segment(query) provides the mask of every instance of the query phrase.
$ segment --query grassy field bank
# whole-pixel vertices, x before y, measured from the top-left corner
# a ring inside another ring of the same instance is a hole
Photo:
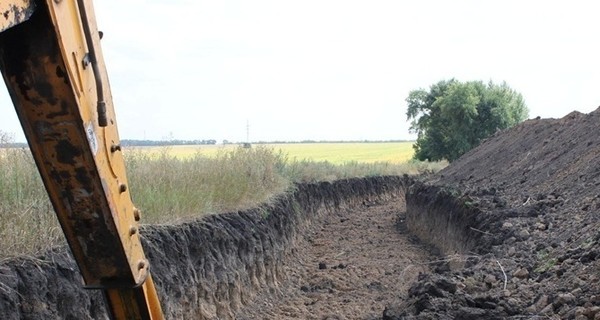
[[[445,163],[425,163],[412,161],[395,163],[383,160],[390,155],[375,145],[362,146],[354,144],[345,145],[340,150],[324,143],[310,153],[305,145],[288,145],[302,151],[304,157],[292,156],[283,149],[270,146],[254,146],[248,149],[230,146],[226,148],[212,147],[210,155],[202,152],[207,148],[202,147],[200,152],[182,153],[183,148],[136,148],[124,150],[133,202],[143,211],[143,223],[169,223],[208,214],[248,208],[270,200],[273,196],[284,192],[295,182],[333,180],[345,178],[384,175],[416,174],[425,171],[438,171]],[[2,248],[0,258],[23,254],[34,255],[55,245],[64,243],[63,236],[30,153],[27,149],[0,149],[0,241]],[[384,147],[394,150],[399,145],[389,144]],[[330,161],[317,161],[308,159],[333,159]],[[356,154],[350,157],[351,150],[357,150]]]

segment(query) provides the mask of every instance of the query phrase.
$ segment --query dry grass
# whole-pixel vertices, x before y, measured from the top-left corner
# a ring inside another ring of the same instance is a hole
[[[167,148],[158,156],[136,151],[126,152],[127,168],[134,202],[143,210],[145,223],[159,223],[211,213],[237,210],[253,206],[266,201],[272,196],[283,192],[289,187],[289,181],[279,173],[285,165],[281,156],[262,148],[245,149],[239,148],[229,151],[221,151],[214,157],[206,157],[199,154],[182,159],[172,156]]]
[[[39,174],[29,151],[25,149],[0,149],[0,242],[2,246],[2,253],[0,257],[24,253],[33,255],[47,248],[49,243],[60,243],[64,241],[64,237],[60,228],[56,217],[40,178]]]
[[[157,155],[134,150],[125,150],[130,188],[134,202],[144,212],[143,223],[167,223],[208,214],[243,209],[265,202],[288,189],[293,182],[304,182],[368,176],[414,174],[425,171],[437,171],[446,164],[411,162],[400,164],[391,164],[387,162],[363,163],[352,161],[337,166],[325,160],[320,162],[291,159],[283,152],[260,146],[249,149],[239,148],[219,151],[216,155],[208,157],[201,154],[196,154],[182,159],[170,154],[168,147]],[[0,242],[2,246],[1,258],[22,254],[35,255],[53,246],[64,243],[64,239],[29,150],[25,149],[0,149]]]

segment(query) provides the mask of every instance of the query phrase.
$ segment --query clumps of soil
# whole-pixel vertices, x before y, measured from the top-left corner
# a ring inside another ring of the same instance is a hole
[[[429,225],[415,217],[408,228],[419,234],[421,239],[441,249],[448,261],[446,267],[435,268],[436,273],[422,276],[409,291],[404,301],[389,305],[384,315],[384,319],[520,319],[524,318],[600,319],[600,160],[600,109],[587,115],[575,112],[561,119],[543,119],[529,120],[511,129],[498,133],[423,183],[414,185],[407,195],[407,217],[423,214],[429,219]],[[447,283],[457,290],[443,290]],[[440,202],[448,193],[454,196]]]
[[[211,216],[175,226],[149,226],[142,229],[143,244],[150,261],[164,312],[169,319],[279,319],[292,318],[315,319],[519,319],[526,318],[600,320],[600,111],[586,115],[573,113],[561,119],[531,120],[495,135],[439,173],[414,184],[405,177],[379,177],[297,185],[293,191],[256,209]],[[100,293],[81,289],[81,278],[69,254],[63,247],[42,257],[17,259],[0,264],[0,319],[106,319],[107,315]]]
[[[286,271],[287,257],[294,256],[297,242],[304,241],[302,235],[315,227],[321,217],[394,199],[403,199],[407,179],[400,177],[374,177],[309,184],[300,184],[271,203],[249,210],[208,216],[198,220],[176,225],[145,226],[141,231],[145,252],[151,263],[151,271],[156,284],[163,311],[167,319],[233,319],[236,311],[253,300],[259,292],[273,292],[291,277]],[[81,276],[67,248],[59,248],[43,256],[5,261],[0,264],[0,319],[108,319],[103,296],[98,290],[83,290]],[[334,272],[356,272],[348,260],[339,261],[329,258],[312,263],[312,267],[323,274]],[[327,277],[303,281],[306,291],[334,290],[335,278],[328,282]],[[395,220],[396,212],[388,211],[387,217]],[[324,269],[317,268],[322,261]]]
[[[78,268],[66,247],[61,247],[49,252],[45,256],[35,257],[24,257],[9,261],[4,261],[0,266],[0,319],[12,320],[25,319],[39,320],[46,319],[108,319],[103,296],[99,291],[86,290],[82,288],[82,279]]]
[[[431,258],[427,251],[413,242],[412,238],[405,232],[398,232],[396,226],[398,214],[404,211],[403,193],[394,199],[383,201],[367,202],[361,206],[345,209],[340,209],[315,219],[311,227],[303,233],[285,260],[283,269],[287,279],[274,289],[261,292],[256,298],[235,314],[237,319],[379,319],[386,305],[396,300],[400,292],[406,292],[411,284],[415,281],[420,273],[430,272],[428,263]]]

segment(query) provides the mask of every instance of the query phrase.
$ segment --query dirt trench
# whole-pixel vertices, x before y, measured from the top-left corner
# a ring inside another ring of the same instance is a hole
[[[588,114],[572,113],[560,119],[533,119],[496,134],[440,172],[410,187],[407,191],[407,222],[409,230],[441,251],[447,263],[434,267],[431,273],[422,275],[410,288],[407,296],[385,310],[384,319],[557,319],[600,320],[600,161],[600,109]]]
[[[600,320],[600,118],[600,109],[587,115],[573,113],[561,119],[529,120],[511,129],[499,132],[440,172],[416,182],[403,177],[378,177],[299,185],[288,193],[259,208],[211,216],[183,224],[142,228],[143,244],[150,260],[164,312],[168,319],[545,319]],[[19,259],[0,263],[0,319],[107,319],[101,295],[81,289],[81,278],[67,250],[59,248],[41,257]]]
[[[147,226],[142,229],[143,242],[167,319],[358,319],[380,319],[387,304],[401,296],[420,272],[427,271],[429,255],[408,237],[402,223],[396,224],[404,209],[404,193],[410,181],[405,177],[374,177],[312,184],[300,184],[288,193],[260,207],[249,210],[209,216],[198,220],[176,225]],[[40,257],[11,260],[0,264],[0,319],[106,319],[107,315],[102,296],[96,291],[82,289],[80,275],[67,248],[58,248]]]
[[[404,294],[421,273],[428,272],[431,256],[407,234],[403,221],[397,219],[404,215],[405,203],[403,195],[390,200],[365,203],[357,207],[338,210],[320,218],[299,239],[284,263],[283,272],[287,279],[277,287],[263,292],[245,306],[236,312],[236,319],[381,319],[385,308]]]

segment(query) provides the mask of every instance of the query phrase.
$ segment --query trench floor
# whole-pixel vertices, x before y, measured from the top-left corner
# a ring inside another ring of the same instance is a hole
[[[320,219],[300,239],[285,262],[284,270],[286,279],[274,290],[259,293],[252,301],[236,313],[237,319],[381,319],[385,306],[405,297],[408,289],[421,272],[429,272],[429,263],[435,259],[426,249],[413,240],[399,221],[398,216],[402,216],[405,209],[404,199],[394,199],[383,203],[373,203],[350,210],[341,210]]]

